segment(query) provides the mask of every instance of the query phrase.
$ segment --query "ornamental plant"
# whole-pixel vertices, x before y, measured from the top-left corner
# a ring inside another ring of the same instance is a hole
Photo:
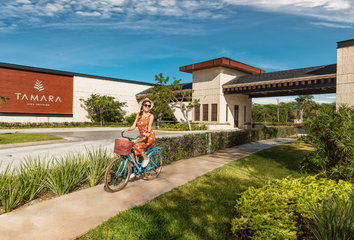
[[[321,174],[322,176],[334,179],[343,179],[349,181],[353,181],[354,173],[354,109],[341,105],[338,111],[331,108],[325,108],[318,112],[316,116],[306,121],[305,126],[307,133],[306,141],[313,143],[316,149],[307,155],[300,164],[302,170]]]
[[[258,189],[251,187],[238,198],[235,208],[237,214],[236,218],[232,220],[232,232],[237,237],[246,236],[252,239],[297,239],[300,228],[297,224],[298,217],[310,219],[313,217],[310,206],[314,204],[323,204],[328,198],[342,198],[347,199],[352,192],[353,188],[352,184],[344,181],[337,183],[336,181],[324,178],[319,178],[316,176],[310,176],[299,178],[287,178],[273,182],[271,182]]]

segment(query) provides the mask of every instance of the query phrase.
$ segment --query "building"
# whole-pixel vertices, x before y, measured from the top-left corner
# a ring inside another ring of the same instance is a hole
[[[347,104],[354,107],[354,39],[337,42],[337,64],[334,64],[267,73],[263,70],[228,58],[220,58],[180,67],[180,71],[193,74],[193,82],[182,85],[185,91],[193,91],[193,99],[199,99],[201,105],[189,114],[193,122],[206,123],[214,123],[215,129],[230,128],[244,128],[246,122],[251,122],[252,108],[252,98],[312,94],[337,93],[337,107],[341,104]],[[127,102],[129,107],[125,110],[130,113],[139,111],[137,99],[144,98],[152,84],[140,82],[94,76],[81,74],[0,63],[0,78],[1,94],[12,99],[0,109],[0,122],[55,122],[88,121],[85,110],[81,107],[79,99],[89,97],[91,93],[114,96],[119,101]],[[182,119],[181,114],[177,111],[175,116],[178,120]]]

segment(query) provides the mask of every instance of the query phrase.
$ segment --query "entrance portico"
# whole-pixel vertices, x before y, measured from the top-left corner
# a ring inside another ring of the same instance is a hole
[[[193,99],[199,99],[202,106],[194,108],[193,117],[193,122],[208,122],[218,124],[222,124],[229,123],[232,127],[244,128],[244,122],[251,122],[252,110],[252,98],[267,97],[333,93],[337,93],[337,109],[340,104],[346,104],[350,106],[354,106],[354,39],[345,41],[338,42],[337,53],[337,64],[319,66],[275,72],[267,73],[263,70],[228,58],[220,58],[195,64],[180,67],[180,71],[191,73],[193,74]]]

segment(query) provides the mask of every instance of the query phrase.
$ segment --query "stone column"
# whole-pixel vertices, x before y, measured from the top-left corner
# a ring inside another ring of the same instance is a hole
[[[336,104],[337,110],[341,104],[346,104],[351,107],[354,107],[354,39],[350,40],[337,42],[338,45],[337,50],[337,67],[336,90],[336,97],[337,99]]]

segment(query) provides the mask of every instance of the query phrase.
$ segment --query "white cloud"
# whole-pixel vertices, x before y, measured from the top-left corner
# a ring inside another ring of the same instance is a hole
[[[354,4],[352,0],[223,0],[223,1],[233,5],[243,5],[252,6],[264,11],[278,12],[290,14],[304,15],[313,17],[321,19],[325,19],[329,21],[341,22],[354,23]]]
[[[95,16],[101,16],[101,13],[97,12],[86,12],[79,11],[75,12],[79,15],[84,16],[90,16],[88,17]]]
[[[353,26],[350,26],[346,24],[342,25],[344,24],[333,23],[323,22],[311,22],[310,24],[317,26],[327,27],[336,28],[353,28]]]
[[[35,26],[43,26],[49,24],[54,24],[71,26],[80,25],[94,26],[98,18],[105,22],[107,26],[116,27],[117,22],[120,24],[126,24],[144,19],[150,20],[152,24],[162,18],[167,22],[178,28],[181,21],[189,21],[188,24],[193,20],[218,19],[230,18],[234,16],[238,6],[242,5],[254,7],[260,11],[268,11],[292,14],[304,15],[321,20],[317,24],[313,19],[311,24],[317,26],[327,27],[350,28],[354,21],[354,4],[352,0],[99,0],[58,0],[54,1],[50,0],[9,0],[0,7],[0,21],[5,20],[14,24],[25,27],[31,24]],[[95,21],[89,18],[81,18],[83,17],[95,17]],[[36,21],[28,21],[28,19],[36,19]]]

